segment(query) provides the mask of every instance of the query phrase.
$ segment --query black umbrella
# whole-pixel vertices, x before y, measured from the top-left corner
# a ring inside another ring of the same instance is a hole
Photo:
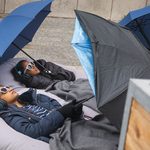
[[[117,127],[120,128],[121,124],[124,107],[129,79],[132,78],[150,78],[150,54],[148,50],[142,46],[134,36],[128,29],[121,27],[117,24],[106,20],[98,16],[88,13],[80,11],[75,11],[80,24],[82,28],[87,34],[90,40],[92,45],[94,61],[95,83],[97,105],[100,111],[102,111],[107,118]]]

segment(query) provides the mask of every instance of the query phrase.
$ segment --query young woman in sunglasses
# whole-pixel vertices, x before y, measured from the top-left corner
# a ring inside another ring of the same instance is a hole
[[[60,127],[63,125],[65,119],[69,117],[70,118],[75,118],[81,115],[82,111],[82,105],[80,105],[76,106],[73,102],[68,104],[64,106],[61,106],[57,101],[46,96],[41,95],[39,94],[34,97],[33,96],[35,91],[31,90],[28,91],[19,96],[17,92],[12,88],[10,87],[0,86],[0,116],[4,119],[6,123],[19,132],[20,132],[33,138],[41,140],[48,142],[50,137],[48,135],[54,132]]]
[[[75,76],[74,73],[59,66],[51,62],[47,62],[44,60],[37,60],[38,62],[48,70],[52,73],[46,73],[42,67],[40,66],[35,62],[30,62],[26,60],[22,60],[17,64],[15,68],[12,69],[12,72],[16,80],[19,81],[24,84],[28,87],[36,88],[40,89],[44,89],[48,87],[48,86],[56,83],[63,80],[73,81],[75,80]]]

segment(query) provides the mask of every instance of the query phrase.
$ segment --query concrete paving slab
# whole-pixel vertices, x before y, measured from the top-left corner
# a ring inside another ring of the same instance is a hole
[[[4,13],[5,7],[5,1],[4,0],[0,0],[0,13]]]
[[[19,6],[28,2],[32,2],[34,0],[6,0],[5,11],[5,13],[9,13],[13,10]]]
[[[55,0],[52,5],[52,14],[51,12],[50,16],[59,17],[66,17],[73,18],[75,17],[74,10],[75,8],[76,10],[77,4],[77,0]],[[11,12],[11,11],[19,6],[28,2],[36,1],[38,0],[6,0],[5,13],[7,13]]]
[[[75,17],[74,10],[75,9],[77,8],[77,0],[55,0],[52,5],[52,14],[51,12],[50,16],[57,17],[64,17],[73,18]]]
[[[147,0],[147,6],[150,5],[150,0]]]
[[[71,41],[73,33],[74,27],[74,19],[53,18],[49,17],[48,17],[43,23],[39,30],[37,32],[32,42],[25,47],[24,50],[36,59],[44,58],[45,59],[48,61],[50,61],[66,65],[71,65],[76,66],[80,65],[79,61],[76,55],[74,50],[71,46]],[[25,55],[21,52],[19,52],[16,57],[24,57]]]
[[[112,4],[112,0],[98,0],[100,1],[96,0],[79,0],[78,3],[78,8],[79,10],[88,11],[88,12],[96,14],[101,16],[107,19],[110,19],[111,9]]]
[[[76,66],[80,65],[78,58],[77,58],[73,48],[72,48],[70,43],[72,38],[74,27],[74,22],[75,20],[70,18],[70,17],[74,17],[74,13],[73,11],[75,8],[97,14],[105,18],[110,19],[117,21],[119,20],[131,10],[139,8],[144,7],[146,3],[150,4],[150,0],[134,0],[130,1],[124,0],[99,0],[101,1],[95,0],[55,0],[52,6],[52,12],[50,16],[46,19],[40,29],[39,29],[32,42],[25,47],[24,50],[34,57],[36,59],[43,58],[47,60],[66,65],[72,65]],[[6,11],[4,12],[8,13],[20,5],[28,2],[35,1],[33,0],[0,0],[0,10],[2,10],[2,4],[4,7],[4,1],[6,1],[5,9]],[[21,57],[26,56],[20,52],[19,52],[16,57]],[[68,17],[71,19],[66,19],[63,17]],[[52,18],[54,17],[59,17],[57,18]],[[112,16],[111,14],[112,11]]]
[[[144,7],[145,7],[146,3],[146,0],[127,0],[129,1],[125,0],[113,0],[113,4],[112,11],[111,20],[115,21],[117,22],[123,18],[124,18],[125,15],[128,14],[129,11]]]

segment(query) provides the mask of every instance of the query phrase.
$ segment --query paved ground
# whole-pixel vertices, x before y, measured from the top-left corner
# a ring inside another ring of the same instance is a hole
[[[32,42],[25,47],[24,50],[29,54],[36,59],[43,58],[47,60],[59,63],[66,65],[71,65],[73,66],[80,65],[80,64],[73,48],[72,48],[70,43],[72,38],[74,27],[74,19],[53,18],[49,17],[48,17],[43,23],[36,34]],[[16,57],[24,57],[25,55],[21,52],[19,52]]]

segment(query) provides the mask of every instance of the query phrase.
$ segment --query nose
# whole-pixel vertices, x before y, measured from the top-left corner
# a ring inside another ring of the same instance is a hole
[[[10,92],[14,90],[14,88],[13,87],[9,87],[9,90],[8,91]]]
[[[33,69],[36,69],[36,66],[32,66]]]

